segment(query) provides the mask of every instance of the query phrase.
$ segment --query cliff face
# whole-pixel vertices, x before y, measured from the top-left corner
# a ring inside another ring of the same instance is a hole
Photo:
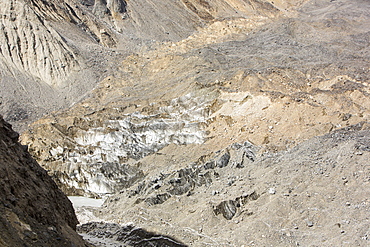
[[[27,148],[18,142],[18,134],[12,130],[11,125],[7,123],[0,116],[0,246],[85,246],[85,244],[75,231],[76,225],[78,222],[71,204],[67,197],[61,192],[53,181],[29,154],[26,150]]]

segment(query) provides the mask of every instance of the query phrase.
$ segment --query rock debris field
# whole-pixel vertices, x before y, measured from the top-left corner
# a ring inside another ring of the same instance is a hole
[[[15,195],[16,191],[5,189],[4,213],[13,210],[21,227],[15,227],[10,216],[0,218],[2,223],[14,226],[15,237],[0,230],[0,246],[23,243],[28,246],[51,246],[51,237],[56,236],[68,246],[150,246],[370,246],[370,241],[370,152],[370,2],[365,0],[278,0],[220,0],[106,1],[80,0],[48,1],[4,0],[0,13],[0,113],[20,134],[18,147],[28,151],[54,181],[53,193],[98,198],[103,205],[74,206],[80,225],[73,219],[62,225],[38,226],[37,222],[52,224],[52,220],[43,222],[39,214],[21,215],[16,212],[28,207],[18,195],[33,199],[31,191]],[[75,217],[70,204],[67,208],[57,206],[55,220],[66,212]],[[14,178],[11,172],[3,172],[0,191]],[[52,198],[46,208],[51,209],[58,198],[66,198],[61,195]],[[12,156],[15,161],[24,154],[17,150]],[[16,161],[14,172],[24,174]],[[5,140],[4,153],[11,149]]]

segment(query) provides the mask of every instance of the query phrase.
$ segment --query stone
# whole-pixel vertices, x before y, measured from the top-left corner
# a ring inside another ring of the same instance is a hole
[[[144,200],[148,205],[154,205],[161,204],[167,200],[171,197],[171,195],[167,193],[163,193],[165,194],[159,194],[152,197],[149,197]]]
[[[107,2],[107,6],[109,10],[113,13],[122,13],[126,12],[126,8],[127,4],[125,0],[108,0]]]
[[[268,190],[269,194],[275,194],[276,193],[276,189],[274,188],[269,188],[269,192]]]
[[[230,158],[230,154],[227,152],[225,153],[216,160],[216,166],[220,168],[226,167],[228,165]]]
[[[314,225],[315,224],[311,221],[307,220],[306,223],[308,227],[313,227]]]
[[[204,169],[214,169],[215,167],[215,161],[211,160],[211,161],[205,163],[204,165]]]
[[[213,190],[211,194],[214,195],[216,195],[220,193],[219,191],[215,190]]]
[[[237,209],[234,201],[230,200],[226,201],[223,201],[215,207],[214,208],[213,210],[216,215],[221,214],[222,214],[225,219],[230,220],[233,218],[236,213]]]
[[[110,14],[110,12],[107,6],[107,1],[105,0],[95,0],[93,11],[94,14],[101,18],[108,14]]]

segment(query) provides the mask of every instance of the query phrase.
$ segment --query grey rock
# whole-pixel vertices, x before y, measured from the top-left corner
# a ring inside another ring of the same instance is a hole
[[[214,169],[215,167],[215,161],[213,160],[210,161],[205,163],[204,165],[204,169]]]
[[[107,2],[107,6],[108,8],[111,12],[122,13],[126,12],[126,8],[127,4],[125,0],[108,0]]]
[[[236,213],[238,208],[243,208],[249,201],[254,200],[258,200],[259,196],[256,192],[252,192],[252,193],[244,195],[239,197],[234,200],[231,200],[223,201],[216,206],[213,207],[213,210],[216,215],[222,214],[225,219],[230,220],[234,217]],[[248,215],[249,215],[253,214],[252,213],[251,211]]]
[[[144,200],[149,206],[154,205],[161,204],[167,200],[171,197],[171,195],[167,193],[163,193],[165,194],[159,194],[152,197],[149,197]]]
[[[230,220],[233,218],[236,213],[237,209],[234,201],[233,200],[229,200],[227,201],[223,201],[214,208],[214,213],[217,215],[222,214],[225,219]]]
[[[188,246],[184,244],[172,237],[155,233],[149,232],[142,228],[139,228],[132,225],[126,225],[122,226],[117,224],[111,223],[104,223],[93,222],[85,224],[78,226],[78,232],[88,238],[89,240],[89,236],[97,238],[102,242],[112,243],[115,246],[143,247],[163,247],[167,246],[176,247],[184,247]]]
[[[107,6],[107,1],[105,0],[95,0],[94,6],[93,13],[99,17],[101,17],[101,18],[108,14],[110,14],[110,12]]]
[[[227,152],[225,153],[216,160],[216,162],[215,162],[217,167],[220,168],[226,167],[228,165],[230,158],[230,154]]]
[[[312,221],[308,220],[307,219],[306,223],[308,227],[313,227],[314,225],[314,223]]]

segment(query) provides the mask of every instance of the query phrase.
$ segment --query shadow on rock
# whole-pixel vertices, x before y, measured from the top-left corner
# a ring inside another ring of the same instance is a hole
[[[78,227],[78,232],[83,236],[85,240],[97,246],[101,246],[98,244],[104,242],[117,246],[123,245],[125,246],[140,247],[144,247],[148,246],[153,247],[185,247],[188,246],[171,237],[146,231],[144,229],[136,227],[132,225],[127,225],[123,226],[116,224],[112,223],[94,222],[84,224]]]

